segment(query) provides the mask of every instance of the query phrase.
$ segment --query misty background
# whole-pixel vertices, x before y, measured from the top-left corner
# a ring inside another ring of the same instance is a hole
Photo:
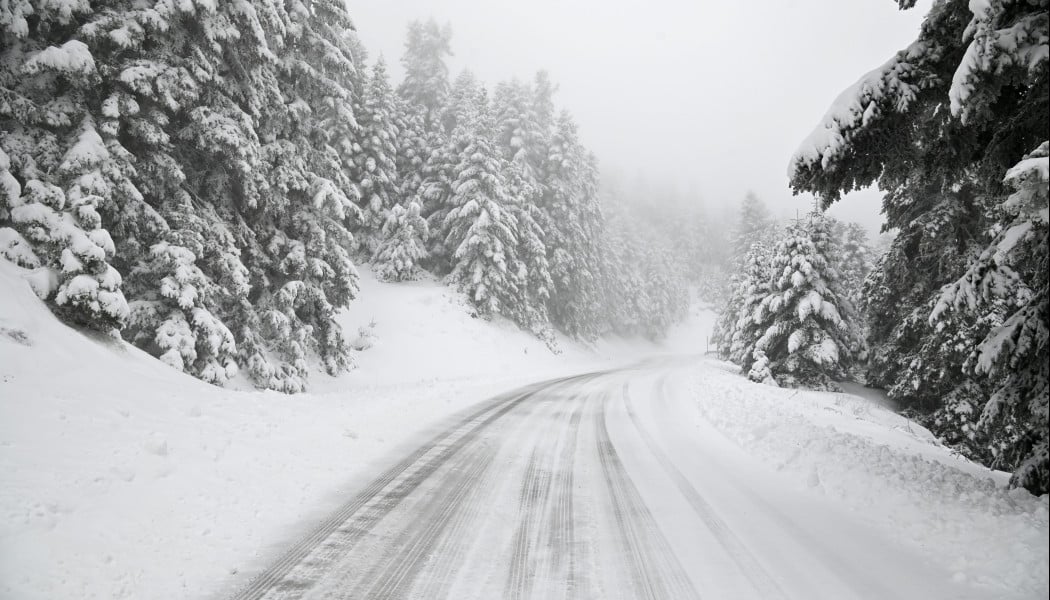
[[[780,220],[812,207],[811,195],[793,197],[787,186],[787,163],[799,143],[818,124],[831,99],[914,40],[929,0],[912,11],[900,11],[890,0],[820,0],[729,2],[696,2],[677,0],[528,0],[400,0],[384,2],[347,1],[365,48],[386,60],[393,82],[401,81],[405,33],[409,20],[433,18],[452,27],[451,77],[467,67],[488,85],[514,77],[528,82],[537,70],[547,70],[558,87],[556,101],[577,119],[583,143],[593,150],[601,162],[603,182],[646,183],[701,203],[713,216],[735,211],[747,191],[754,191]],[[860,223],[875,236],[882,222],[880,192],[870,189],[852,193],[828,211],[835,218]]]

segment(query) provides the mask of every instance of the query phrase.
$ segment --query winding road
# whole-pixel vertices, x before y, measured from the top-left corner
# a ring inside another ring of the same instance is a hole
[[[697,417],[697,401],[673,384],[697,359],[651,360],[632,368],[585,374],[540,383],[488,400],[386,470],[235,595],[234,600],[353,599],[576,599],[825,598],[844,599],[965,598],[972,592],[953,588],[949,576],[890,542],[888,537],[798,491],[787,490],[777,479],[754,476],[765,469]]]

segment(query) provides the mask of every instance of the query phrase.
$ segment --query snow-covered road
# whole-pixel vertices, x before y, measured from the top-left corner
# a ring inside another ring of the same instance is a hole
[[[237,600],[311,598],[543,598],[669,598],[977,598],[974,589],[954,584],[950,574],[857,518],[783,483],[711,425],[694,418],[705,398],[695,398],[686,384],[697,358],[651,360],[633,368],[580,375],[532,385],[476,406],[367,484],[342,507],[236,595]]]

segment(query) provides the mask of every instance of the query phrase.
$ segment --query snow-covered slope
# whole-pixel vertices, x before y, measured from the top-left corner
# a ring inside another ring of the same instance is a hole
[[[360,297],[342,320],[351,340],[358,327],[375,320],[375,346],[357,355],[358,369],[337,379],[315,373],[311,393],[290,397],[279,393],[219,389],[177,372],[135,348],[118,341],[89,337],[58,322],[36,297],[18,268],[0,259],[0,598],[149,598],[153,599],[205,597],[243,566],[264,559],[343,498],[339,493],[365,476],[401,444],[460,409],[520,383],[628,360],[633,355],[657,351],[650,343],[628,340],[604,344],[595,352],[561,339],[562,355],[553,355],[542,343],[508,324],[471,318],[459,296],[433,281],[394,285],[380,284],[364,270]]]

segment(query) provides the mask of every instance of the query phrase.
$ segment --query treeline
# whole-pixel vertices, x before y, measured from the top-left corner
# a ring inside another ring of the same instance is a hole
[[[947,0],[933,5],[915,42],[843,93],[791,162],[791,185],[796,192],[815,192],[825,208],[850,190],[874,184],[884,191],[883,213],[894,238],[863,283],[857,306],[868,349],[868,359],[857,364],[855,352],[839,353],[839,361],[822,371],[830,376],[852,363],[863,370],[869,384],[886,389],[892,399],[915,414],[951,447],[990,466],[1015,472],[1011,483],[1041,494],[1050,490],[1050,450],[1048,446],[1048,399],[1050,395],[1050,311],[1048,307],[1048,131],[1050,127],[1047,0],[1028,2]],[[798,318],[805,312],[833,338],[837,318],[809,312],[813,304],[799,305]],[[815,216],[807,234],[797,236],[819,253],[823,228]],[[816,288],[824,300],[836,295],[832,279],[823,278],[828,295]],[[778,262],[773,286],[783,288],[784,278]],[[901,8],[912,8],[914,0],[900,0]],[[767,354],[776,377],[776,358]]]
[[[450,53],[450,31],[431,22],[410,25],[403,62],[407,76],[395,91],[380,60],[370,65],[342,0],[146,3],[129,0],[65,3],[28,0],[0,5],[0,255],[36,272],[35,286],[57,314],[71,323],[120,335],[178,369],[219,385],[242,370],[260,387],[292,392],[303,390],[314,361],[332,375],[352,366],[352,357],[334,316],[358,294],[355,264],[370,263],[381,278],[404,281],[429,270],[465,292],[481,316],[504,315],[553,344],[554,329],[586,341],[610,331],[634,331],[656,336],[684,312],[685,292],[676,262],[621,221],[603,217],[596,161],[581,143],[572,117],[553,105],[554,84],[541,72],[532,83],[504,82],[490,92],[468,72],[451,82],[445,60]]]

